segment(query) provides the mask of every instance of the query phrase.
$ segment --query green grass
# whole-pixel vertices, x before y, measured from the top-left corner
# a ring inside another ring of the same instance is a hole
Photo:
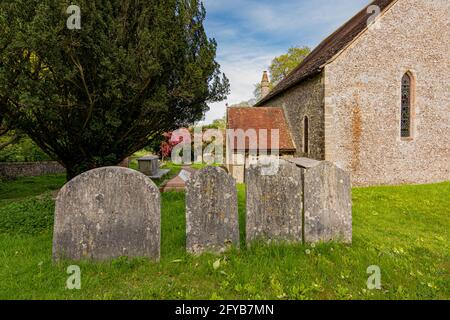
[[[0,206],[5,203],[10,202],[16,200],[22,200],[28,197],[40,195],[45,192],[52,191],[56,192],[65,183],[66,179],[65,173],[60,175],[54,175],[35,177],[31,177],[21,178],[17,180],[8,181],[4,181],[0,180]]]
[[[352,246],[337,244],[323,244],[312,247],[301,245],[256,246],[246,249],[244,239],[245,189],[239,185],[239,208],[241,224],[242,248],[220,257],[209,255],[193,257],[185,253],[184,193],[165,193],[162,197],[162,258],[159,264],[140,259],[133,260],[119,259],[105,263],[78,263],[82,272],[82,289],[71,291],[64,288],[67,278],[66,270],[70,262],[53,265],[51,260],[54,193],[65,182],[62,176],[48,176],[0,183],[0,280],[0,299],[450,299],[450,183],[418,186],[383,187],[354,189],[354,242]],[[382,290],[367,291],[367,268],[372,265],[380,266],[382,274]],[[215,269],[212,264],[220,258],[220,267]]]

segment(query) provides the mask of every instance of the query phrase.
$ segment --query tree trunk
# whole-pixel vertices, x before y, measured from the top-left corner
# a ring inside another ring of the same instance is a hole
[[[66,167],[66,180],[67,182],[71,180],[77,176],[79,175],[76,171],[68,167]]]
[[[61,163],[66,169],[66,177],[67,181],[69,181],[83,173],[97,168],[111,166],[118,166],[126,158],[125,156],[119,160],[114,161],[110,159],[106,161],[99,163],[93,160],[87,160],[82,162],[74,163],[73,162],[69,163],[65,163],[61,162]]]
[[[69,181],[81,174],[97,167],[101,167],[103,165],[93,166],[91,161],[86,161],[85,162],[79,163],[72,163],[74,162],[68,163],[63,163],[66,169],[66,177],[67,181]]]

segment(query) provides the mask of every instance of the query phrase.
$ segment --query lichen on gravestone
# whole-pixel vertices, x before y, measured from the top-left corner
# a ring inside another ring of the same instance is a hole
[[[145,175],[130,169],[118,167],[104,167],[84,173],[70,181],[60,190],[56,202],[53,247],[53,256],[56,261],[61,259],[78,260],[109,260],[120,257],[144,257],[154,260],[160,260],[161,225],[160,194],[155,184]]]
[[[341,169],[329,162],[323,161],[312,167],[304,170],[304,224],[304,236],[305,242],[311,243],[335,241],[347,243],[352,243],[352,215],[351,178],[349,173]]]
[[[239,247],[239,230],[236,181],[221,168],[217,167],[207,167],[195,173],[187,183],[186,194],[186,239],[187,251],[193,254],[200,254],[204,252],[222,253],[232,246]]]
[[[251,242],[260,240],[266,242],[277,242],[302,243],[302,171],[296,165],[283,160],[279,160],[279,166],[277,172],[268,175],[264,173],[264,166],[258,165],[254,165],[247,169],[246,174],[247,189],[246,224],[246,237],[248,246]]]

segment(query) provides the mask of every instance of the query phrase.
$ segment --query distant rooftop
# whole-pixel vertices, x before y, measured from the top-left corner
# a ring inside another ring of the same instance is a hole
[[[264,129],[268,130],[267,134],[268,140],[268,149],[271,149],[271,130],[278,129],[280,138],[279,147],[279,151],[290,152],[294,152],[296,149],[290,133],[290,131],[282,108],[270,107],[263,107],[259,108],[251,107],[236,107],[227,109],[227,129],[241,129],[245,131],[250,129],[254,129],[259,137],[259,130]],[[246,141],[246,150],[249,150],[250,146],[248,141]],[[235,143],[235,152],[237,149],[237,137]]]

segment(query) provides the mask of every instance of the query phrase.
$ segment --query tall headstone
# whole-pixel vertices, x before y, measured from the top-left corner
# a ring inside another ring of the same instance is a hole
[[[195,173],[187,183],[186,194],[186,215],[187,251],[194,254],[200,254],[204,252],[222,253],[232,245],[239,248],[239,230],[237,196],[237,192],[235,180],[222,169],[217,167],[207,167]]]
[[[247,245],[253,241],[258,240],[269,242],[302,242],[302,171],[295,164],[287,162],[283,160],[279,160],[279,165],[278,170],[265,170],[264,166],[258,165],[249,167],[246,172],[247,192],[247,212],[246,231]]]
[[[160,230],[161,226],[160,209],[160,194],[158,189],[148,177],[134,170],[118,167],[104,167],[84,173],[67,183],[59,192],[56,203],[53,248],[53,254],[54,260],[66,259],[73,260],[108,260],[123,256],[130,257],[147,257],[153,260],[160,260]]]
[[[352,243],[352,214],[351,181],[350,174],[331,163],[327,162],[321,162],[304,170],[304,208],[305,212],[304,227],[304,239],[308,243],[335,241],[341,241],[345,243]]]

